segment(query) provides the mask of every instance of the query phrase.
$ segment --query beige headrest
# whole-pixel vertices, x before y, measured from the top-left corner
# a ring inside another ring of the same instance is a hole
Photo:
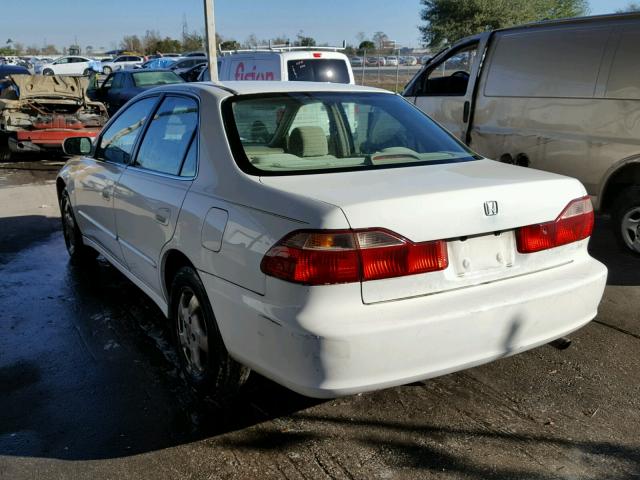
[[[322,128],[317,126],[305,126],[303,127],[297,127],[293,129],[290,135],[288,145],[288,152],[299,157],[316,157],[328,155],[328,141]]]

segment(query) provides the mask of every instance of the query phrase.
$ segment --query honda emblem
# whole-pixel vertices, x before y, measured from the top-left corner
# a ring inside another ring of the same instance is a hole
[[[498,205],[497,201],[488,201],[484,202],[484,211],[486,216],[494,216],[498,214]]]

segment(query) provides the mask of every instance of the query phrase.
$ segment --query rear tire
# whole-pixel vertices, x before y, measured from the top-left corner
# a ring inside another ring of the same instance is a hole
[[[88,76],[92,73],[92,69],[91,69],[88,68],[84,70],[83,75],[84,76]]]
[[[108,74],[112,73],[112,69],[109,67],[104,67],[102,73],[105,75],[110,75]]]
[[[616,236],[622,245],[636,254],[640,254],[640,186],[629,187],[622,191],[615,200],[612,208],[613,226]]]
[[[60,207],[63,233],[65,244],[71,260],[74,265],[83,266],[83,265],[92,264],[98,255],[97,251],[85,245],[83,241],[81,232],[76,222],[68,193],[65,187],[60,198]]]
[[[224,405],[234,398],[240,388],[246,381],[251,370],[231,358],[224,344],[210,303],[204,287],[196,271],[192,267],[186,266],[179,269],[172,282],[170,300],[170,319],[176,342],[177,351],[183,372],[188,383],[196,392],[209,396],[220,405]]]

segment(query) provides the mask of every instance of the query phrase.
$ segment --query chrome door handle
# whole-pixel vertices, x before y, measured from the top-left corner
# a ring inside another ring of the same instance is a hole
[[[171,214],[170,210],[165,208],[161,208],[156,211],[155,216],[155,220],[163,225],[167,225]]]

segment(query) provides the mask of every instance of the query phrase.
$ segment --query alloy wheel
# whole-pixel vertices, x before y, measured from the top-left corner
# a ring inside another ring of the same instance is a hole
[[[188,372],[195,376],[200,376],[206,373],[208,363],[209,351],[208,333],[203,310],[197,297],[191,288],[185,287],[182,291],[179,299],[177,317],[178,323],[177,328],[181,351],[185,359]]]

